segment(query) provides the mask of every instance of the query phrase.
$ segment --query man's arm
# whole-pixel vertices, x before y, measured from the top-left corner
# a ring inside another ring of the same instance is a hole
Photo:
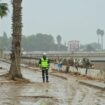
[[[39,65],[41,68],[41,58],[39,61]]]
[[[50,60],[48,58],[48,64],[50,64]]]
[[[50,67],[50,60],[48,58],[48,67]]]

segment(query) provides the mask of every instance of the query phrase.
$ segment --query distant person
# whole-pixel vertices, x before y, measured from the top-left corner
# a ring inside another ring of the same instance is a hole
[[[43,57],[39,60],[39,66],[41,67],[42,71],[42,76],[43,82],[45,82],[45,78],[46,78],[46,82],[49,82],[48,78],[49,80],[48,75],[49,64],[49,60],[46,56],[46,53],[43,53]]]
[[[70,65],[69,59],[66,59],[66,73],[70,72],[69,71]]]
[[[57,63],[58,69],[58,71],[62,71],[62,59],[58,59],[58,65]]]
[[[75,59],[74,63],[75,67],[77,70],[78,72],[78,68],[79,64],[78,59]]]

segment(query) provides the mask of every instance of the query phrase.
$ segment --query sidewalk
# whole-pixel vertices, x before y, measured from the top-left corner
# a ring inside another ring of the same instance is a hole
[[[75,75],[75,77],[80,84],[82,84],[96,88],[103,89],[105,89],[105,83],[102,81],[97,80],[93,80],[85,79],[85,81],[83,77],[83,80],[81,76],[81,79],[78,79]],[[64,79],[69,80],[71,77],[71,75],[64,73],[56,72],[58,73],[51,73],[51,75],[63,78]]]
[[[103,89],[105,89],[105,82],[101,81],[102,80],[97,80],[93,79],[90,77],[86,77],[85,75],[81,75],[81,76],[77,74],[78,75],[73,74],[69,75],[71,74],[59,72],[57,71],[53,71],[55,72],[50,72],[49,74],[54,76],[59,77],[66,80],[71,80],[71,76],[72,77],[76,79],[78,83],[89,86],[96,88]],[[32,69],[32,68],[31,67],[31,69]],[[37,67],[37,69],[38,69],[38,68]],[[33,68],[33,70],[34,70],[34,69]]]
[[[78,82],[81,84],[86,84],[84,85],[90,86],[101,89],[105,89],[105,83],[103,82],[92,80],[79,80]]]

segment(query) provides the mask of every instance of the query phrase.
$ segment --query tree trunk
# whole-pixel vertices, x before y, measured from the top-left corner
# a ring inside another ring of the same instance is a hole
[[[12,28],[12,32],[13,30],[12,35],[12,47],[11,60],[11,64],[9,73],[10,79],[14,79],[13,80],[16,78],[22,78],[21,69],[20,70],[21,58],[21,43],[22,29],[22,22],[21,24],[22,18],[21,13],[22,7],[21,6],[22,0],[13,0],[12,3],[13,8],[13,12],[12,23],[13,21]]]
[[[60,44],[58,44],[58,51],[60,51]]]
[[[101,50],[103,50],[103,35],[101,35]]]
[[[98,51],[100,48],[99,49],[100,44],[100,38],[98,34]]]

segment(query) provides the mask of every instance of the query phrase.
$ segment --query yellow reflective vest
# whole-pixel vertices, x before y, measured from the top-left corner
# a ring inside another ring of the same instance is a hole
[[[41,60],[41,67],[44,68],[48,68],[49,67],[48,58],[45,59],[45,61],[42,57]]]

